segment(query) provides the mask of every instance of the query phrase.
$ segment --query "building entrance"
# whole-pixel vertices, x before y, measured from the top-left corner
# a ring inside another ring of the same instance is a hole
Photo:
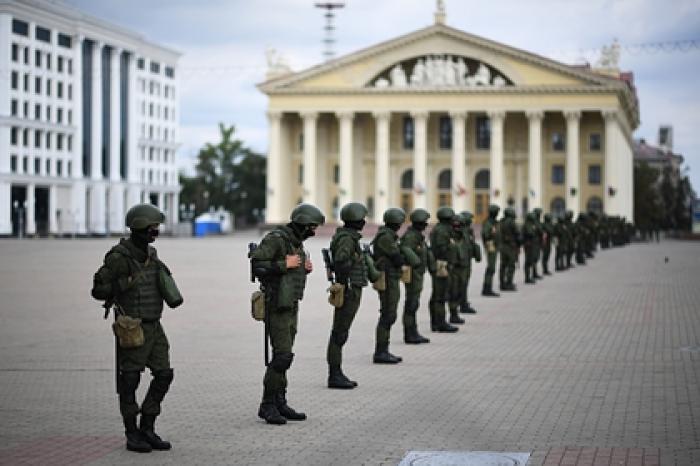
[[[474,209],[474,222],[481,224],[488,218],[488,208],[490,201],[490,196],[489,192],[490,184],[490,171],[486,169],[481,169],[475,176],[475,180],[474,185],[475,189],[474,198],[475,202]]]
[[[24,237],[26,234],[26,192],[27,188],[24,186],[11,186],[11,201],[12,236],[19,237],[21,232]]]

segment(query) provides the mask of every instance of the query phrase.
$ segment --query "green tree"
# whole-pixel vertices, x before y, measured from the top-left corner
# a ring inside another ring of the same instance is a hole
[[[659,174],[658,170],[649,166],[645,161],[634,166],[634,217],[637,228],[644,232],[648,231],[661,222],[664,217],[665,210],[661,201],[661,197],[656,187]]]
[[[667,229],[675,229],[675,222],[673,217],[673,213],[676,196],[674,184],[671,175],[671,167],[667,164],[663,169],[662,178],[659,190],[660,190],[661,199],[664,207],[664,214],[662,220],[662,228]]]
[[[181,175],[180,179],[182,188],[180,195],[181,202],[186,205],[194,204],[196,215],[221,207],[228,211],[234,213],[237,223],[254,224],[261,220],[265,202],[266,159],[245,146],[243,142],[235,137],[235,127],[219,124],[221,139],[217,144],[207,143],[200,149],[195,167],[196,175],[191,178]]]

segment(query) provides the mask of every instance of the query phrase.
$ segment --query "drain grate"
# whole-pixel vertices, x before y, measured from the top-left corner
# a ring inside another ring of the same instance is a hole
[[[525,466],[531,453],[513,452],[466,451],[409,451],[399,464],[399,466]]]

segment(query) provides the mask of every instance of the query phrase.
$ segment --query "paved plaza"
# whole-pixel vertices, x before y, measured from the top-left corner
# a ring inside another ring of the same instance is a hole
[[[327,390],[325,354],[332,313],[327,302],[320,250],[330,238],[314,238],[307,243],[315,263],[302,307],[288,396],[290,405],[307,413],[308,421],[280,426],[268,426],[256,416],[263,372],[262,325],[250,318],[247,243],[255,238],[252,233],[211,239],[161,239],[156,243],[160,257],[170,265],[185,297],[185,305],[165,312],[163,322],[170,339],[175,379],[157,426],[162,435],[174,443],[173,451],[138,454],[125,451],[114,386],[112,334],[99,305],[89,295],[93,275],[113,240],[2,240],[0,248],[0,464],[284,464],[313,465],[398,464],[408,451],[485,451],[530,453],[529,465],[572,464],[700,465],[700,243],[667,241],[602,251],[589,264],[549,278],[533,286],[523,284],[520,270],[516,276],[520,291],[495,299],[478,297],[485,264],[477,264],[469,291],[477,311],[455,335],[430,333],[427,308],[429,280],[419,313],[419,330],[431,339],[430,345],[404,345],[400,323],[393,327],[391,351],[405,359],[396,367],[371,364],[378,307],[377,293],[367,288],[344,354],[344,371],[360,385],[352,391]]]

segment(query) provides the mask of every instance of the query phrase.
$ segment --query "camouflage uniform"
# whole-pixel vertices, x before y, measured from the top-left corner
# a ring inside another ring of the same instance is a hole
[[[482,296],[489,296],[498,297],[499,295],[493,291],[493,277],[495,273],[499,246],[499,238],[497,217],[500,209],[497,205],[489,205],[489,218],[483,223],[481,233],[482,237],[482,241],[486,250],[487,263],[482,290]]]
[[[543,234],[542,237],[542,262],[543,274],[548,275],[552,275],[549,271],[549,260],[551,252],[552,246],[552,240],[554,236],[554,225],[552,222],[552,218],[550,214],[544,214],[544,221],[542,225]]]
[[[499,282],[501,291],[517,291],[513,281],[514,277],[515,265],[517,261],[519,247],[518,242],[519,233],[515,221],[515,211],[509,207],[504,210],[504,218],[500,221],[499,228],[501,240],[499,249],[501,256],[499,272]]]
[[[437,332],[456,332],[458,328],[447,323],[445,319],[445,305],[449,298],[449,281],[448,277],[442,277],[438,276],[437,270],[430,270],[432,282],[432,290],[430,301],[431,330]],[[431,252],[436,262],[439,261],[449,261],[449,249],[452,232],[451,222],[455,212],[450,207],[441,207],[437,213],[439,221],[433,228],[430,234],[430,242]]]
[[[420,303],[420,298],[423,288],[424,275],[427,269],[428,261],[428,248],[423,232],[426,227],[430,214],[423,209],[415,209],[410,216],[412,224],[407,228],[400,241],[400,249],[409,248],[420,260],[420,264],[412,266],[411,281],[405,284],[405,298],[403,318],[404,336],[405,343],[412,344],[429,343],[429,339],[423,336],[418,332],[416,316]]]
[[[476,314],[476,310],[470,305],[468,298],[468,291],[471,274],[471,258],[477,262],[482,262],[481,249],[475,238],[475,234],[472,227],[473,213],[466,211],[460,213],[465,218],[465,227],[463,232],[471,247],[470,255],[470,259],[467,263],[466,280],[465,289],[463,295],[463,301],[460,306],[460,312],[472,314]]]

